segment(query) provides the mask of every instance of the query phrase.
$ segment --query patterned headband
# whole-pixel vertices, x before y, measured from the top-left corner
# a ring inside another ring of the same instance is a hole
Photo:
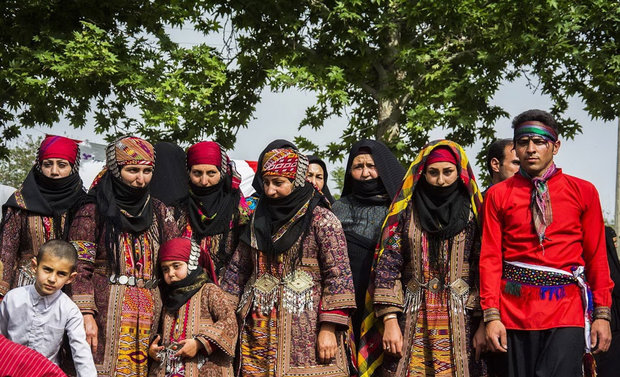
[[[558,140],[558,135],[556,131],[551,127],[541,122],[537,121],[525,121],[517,126],[514,130],[514,139],[515,141],[524,136],[539,136],[549,141],[554,142]]]
[[[128,136],[123,136],[108,145],[106,151],[106,166],[116,178],[120,178],[120,169],[125,165],[141,165],[154,166],[155,156],[155,152],[153,146],[147,141],[140,138]]]
[[[275,149],[266,153],[263,159],[262,175],[272,175],[283,176],[293,180],[294,187],[302,187],[305,183],[305,179],[308,167],[308,159],[305,155],[301,154],[294,150],[290,149]]]

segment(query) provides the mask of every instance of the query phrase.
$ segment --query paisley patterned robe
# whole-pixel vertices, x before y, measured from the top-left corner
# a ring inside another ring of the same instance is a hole
[[[380,374],[386,376],[443,376],[470,377],[483,375],[481,364],[475,362],[472,346],[472,337],[481,318],[478,287],[479,229],[472,213],[466,227],[450,240],[443,241],[441,245],[440,265],[443,271],[436,271],[429,262],[427,237],[409,206],[406,217],[398,226],[398,230],[387,245],[376,267],[374,300],[375,314],[377,318],[389,313],[399,313],[399,325],[403,336],[403,357],[397,359],[385,354]],[[440,281],[437,276],[445,276],[445,281]]]
[[[160,344],[168,348],[171,342],[171,333],[182,332],[183,323],[185,323],[186,339],[194,338],[211,348],[213,351],[208,357],[199,350],[199,354],[192,358],[183,362],[184,376],[189,377],[233,377],[233,358],[235,354],[235,348],[237,341],[238,327],[235,312],[235,305],[227,299],[226,294],[214,284],[207,283],[184,305],[175,313],[164,310],[163,314],[162,325],[159,330],[163,340]],[[149,377],[162,377],[167,376],[166,369],[166,363],[162,359],[162,362],[153,362],[149,373]]]
[[[23,209],[7,208],[3,218],[2,231],[0,238],[0,300],[9,289],[20,286],[34,284],[34,270],[31,266],[31,259],[36,256],[41,245],[52,239],[54,234],[53,223],[53,218],[40,215]],[[61,226],[64,226],[65,214],[61,221]]]
[[[98,217],[95,204],[86,204],[76,214],[70,230],[69,237],[78,250],[77,276],[72,285],[72,297],[83,314],[93,314],[98,327],[98,347],[93,356],[99,376],[146,376],[148,371],[148,349],[150,337],[155,331],[158,324],[162,305],[157,285],[144,287],[111,283],[107,259],[114,257],[105,245],[105,225],[98,224]],[[121,266],[121,275],[133,276],[143,281],[151,281],[158,275],[156,266],[159,246],[168,240],[180,236],[171,211],[157,199],[153,199],[153,221],[151,227],[140,234],[133,236],[126,233],[121,234],[119,243],[122,249]]]
[[[240,370],[241,376],[349,376],[350,347],[346,331],[350,322],[349,314],[355,306],[354,292],[344,233],[340,223],[332,212],[322,207],[315,207],[310,229],[302,245],[300,239],[286,252],[280,255],[277,262],[267,263],[264,253],[243,243],[238,247],[222,281],[222,288],[236,299],[241,298],[238,309],[241,323],[240,345],[241,351]],[[326,364],[319,363],[317,353],[317,337],[322,323],[334,323],[337,327],[336,335],[338,347],[335,358]],[[301,260],[293,269],[292,262],[300,247],[303,251]]]

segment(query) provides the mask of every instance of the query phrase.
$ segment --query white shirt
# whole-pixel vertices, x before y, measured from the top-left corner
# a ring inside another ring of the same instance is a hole
[[[0,304],[0,333],[13,342],[26,346],[40,353],[56,364],[59,364],[59,353],[65,332],[67,333],[77,374],[80,377],[89,377],[97,375],[90,347],[87,343],[82,315],[76,304],[65,294],[60,290],[50,295],[40,296],[33,284],[9,290]]]

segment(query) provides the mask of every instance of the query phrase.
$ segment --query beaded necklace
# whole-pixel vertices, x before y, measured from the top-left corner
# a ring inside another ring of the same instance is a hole
[[[193,237],[193,231],[189,222],[188,222],[186,226],[182,236],[190,239],[194,242],[198,243],[200,247],[201,254],[199,259],[199,263],[206,269],[207,273],[215,284],[219,286],[219,280],[217,276],[216,270],[215,263],[211,255],[211,250],[217,250],[217,242],[212,242],[215,238],[211,236],[207,236],[200,240]],[[206,260],[205,262],[203,259],[203,255]],[[221,240],[220,242],[225,242],[225,240]]]
[[[53,223],[53,222],[50,217],[42,217],[43,226],[45,234],[45,240],[49,240],[52,239],[52,235],[54,234]]]
[[[185,310],[182,329],[181,330],[181,334],[177,337],[174,336],[176,332],[175,330],[179,327],[180,322],[179,321],[180,319],[178,311],[176,315],[175,314],[175,319],[171,327],[170,336],[170,342],[177,342],[186,339],[187,327],[188,320],[191,302],[190,298],[185,305]]]
[[[182,328],[180,330],[180,334],[175,330],[180,327],[180,319],[178,310],[171,327],[169,339],[170,341],[170,345],[177,345],[179,341],[186,339],[187,331],[187,326],[189,315],[191,300],[188,300],[186,304]],[[168,348],[167,351],[166,370],[165,375],[168,377],[176,377],[185,376],[185,366],[181,358],[173,355],[179,351],[178,345],[173,349]],[[178,336],[174,337],[176,332]]]

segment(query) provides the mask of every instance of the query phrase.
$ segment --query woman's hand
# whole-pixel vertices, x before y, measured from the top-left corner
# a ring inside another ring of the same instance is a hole
[[[335,324],[329,323],[323,323],[319,332],[317,340],[317,351],[319,359],[319,362],[326,364],[330,362],[330,360],[336,356],[337,348],[337,342],[335,334]]]
[[[179,344],[183,347],[174,355],[177,356],[189,358],[193,358],[202,347],[203,349],[202,343],[197,340],[193,339],[180,340]]]
[[[164,346],[160,346],[158,345],[160,338],[158,334],[151,344],[148,350],[148,355],[153,359],[157,361],[161,361],[159,356],[158,355],[159,352],[164,349]]]
[[[472,344],[475,350],[475,360],[478,361],[480,360],[480,356],[482,353],[487,351],[485,325],[483,320],[481,319],[480,323],[473,337]]]
[[[401,331],[396,317],[384,320],[383,348],[385,352],[393,356],[398,358],[402,357],[403,339]]]
[[[98,327],[94,318],[93,314],[83,314],[83,317],[85,329],[87,343],[91,346],[92,352],[95,353],[97,349],[98,345]]]

